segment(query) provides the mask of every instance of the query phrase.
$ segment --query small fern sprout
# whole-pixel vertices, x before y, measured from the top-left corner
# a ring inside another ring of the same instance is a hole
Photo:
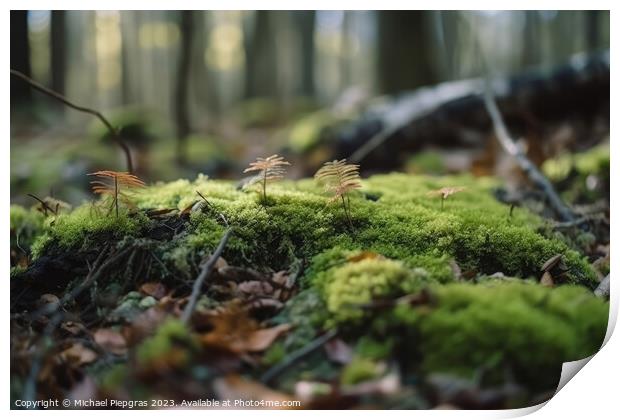
[[[441,200],[441,209],[443,212],[444,206],[444,201],[450,196],[454,194],[465,190],[465,187],[444,187],[437,190],[430,191],[428,194],[430,196],[440,196]]]
[[[253,162],[243,171],[244,173],[253,172],[258,172],[258,174],[249,181],[245,186],[253,185],[258,183],[262,184],[262,193],[263,202],[266,202],[267,198],[266,189],[268,182],[280,180],[284,177],[286,171],[285,167],[290,165],[290,163],[284,160],[284,158],[275,154],[266,158],[259,158]]]
[[[329,204],[340,199],[345,215],[352,230],[353,226],[351,215],[351,210],[349,197],[349,193],[357,189],[361,189],[361,181],[359,173],[359,165],[355,164],[347,164],[346,159],[342,159],[324,163],[324,164],[316,173],[314,177],[319,182],[325,184],[325,190],[331,193],[332,197],[328,201]]]
[[[129,208],[135,207],[127,190],[144,187],[145,183],[136,176],[126,172],[104,171],[98,171],[87,175],[99,178],[100,179],[91,182],[93,192],[102,196],[112,196],[112,203],[110,209],[115,208],[116,217],[119,218],[119,201]]]

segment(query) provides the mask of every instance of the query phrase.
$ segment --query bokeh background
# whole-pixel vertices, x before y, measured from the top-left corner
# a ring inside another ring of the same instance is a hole
[[[576,53],[592,54],[609,49],[609,12],[603,11],[145,11],[11,11],[11,67],[80,104],[101,110],[122,132],[134,151],[138,173],[148,181],[167,180],[202,172],[211,176],[239,178],[239,169],[257,156],[297,149],[323,125],[326,109],[330,118],[341,113],[354,120],[364,105],[383,95],[399,95],[420,87],[486,75],[481,57],[485,56],[494,75],[513,76],[533,68],[543,75],[568,62]],[[11,78],[11,200],[27,202],[26,193],[54,196],[73,203],[88,196],[88,181],[83,174],[99,169],[123,169],[123,158],[107,137],[105,127],[90,115],[81,114],[34,91],[17,78]],[[294,176],[308,175],[302,168]]]

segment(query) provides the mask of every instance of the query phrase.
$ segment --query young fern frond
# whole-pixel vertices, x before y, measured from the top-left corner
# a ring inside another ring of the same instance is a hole
[[[319,169],[315,175],[315,179],[325,185],[325,189],[333,195],[328,201],[328,204],[341,199],[344,212],[351,228],[353,228],[349,198],[348,193],[357,189],[361,189],[361,179],[359,175],[359,165],[355,164],[347,164],[345,159],[327,162]]]
[[[116,211],[116,217],[119,217],[119,201],[128,207],[133,208],[134,205],[130,195],[127,190],[144,187],[145,183],[136,176],[127,172],[105,171],[98,171],[87,175],[96,177],[100,179],[91,182],[93,193],[105,196],[112,196],[112,206]]]
[[[280,180],[283,178],[286,172],[286,166],[290,166],[290,163],[284,160],[284,158],[275,154],[266,158],[258,158],[255,162],[250,163],[249,167],[244,170],[244,173],[253,172],[258,172],[258,174],[249,181],[245,186],[253,185],[258,183],[262,183],[263,197],[263,201],[265,202],[267,198],[266,191],[266,187],[268,182]]]

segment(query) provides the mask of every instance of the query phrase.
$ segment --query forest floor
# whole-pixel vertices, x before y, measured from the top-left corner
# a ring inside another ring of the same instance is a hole
[[[545,171],[579,216],[577,223],[562,223],[540,217],[533,211],[544,206],[535,195],[524,194],[509,201],[498,179],[465,175],[439,176],[401,174],[377,175],[361,180],[361,188],[335,203],[313,179],[267,183],[265,198],[260,188],[239,188],[237,183],[200,177],[141,187],[128,182],[126,200],[115,206],[107,198],[75,206],[45,197],[33,208],[11,206],[11,400],[59,398],[146,401],[144,408],[178,407],[195,400],[235,400],[272,401],[281,407],[302,408],[512,408],[532,405],[552,397],[558,383],[562,362],[587,357],[599,349],[606,331],[609,303],[599,295],[601,282],[609,272],[609,146],[548,163]]]

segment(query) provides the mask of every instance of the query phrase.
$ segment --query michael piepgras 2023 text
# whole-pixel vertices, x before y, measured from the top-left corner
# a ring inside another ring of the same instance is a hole
[[[54,399],[33,401],[15,400],[15,408],[36,409],[47,409],[70,408],[75,409],[98,408],[135,409],[162,408],[201,408],[205,407],[212,408],[274,408],[301,407],[301,402],[293,400],[253,400],[237,399],[233,400],[227,399],[220,400],[216,399],[181,400],[163,399],[142,400],[92,399],[66,399],[62,400]]]

